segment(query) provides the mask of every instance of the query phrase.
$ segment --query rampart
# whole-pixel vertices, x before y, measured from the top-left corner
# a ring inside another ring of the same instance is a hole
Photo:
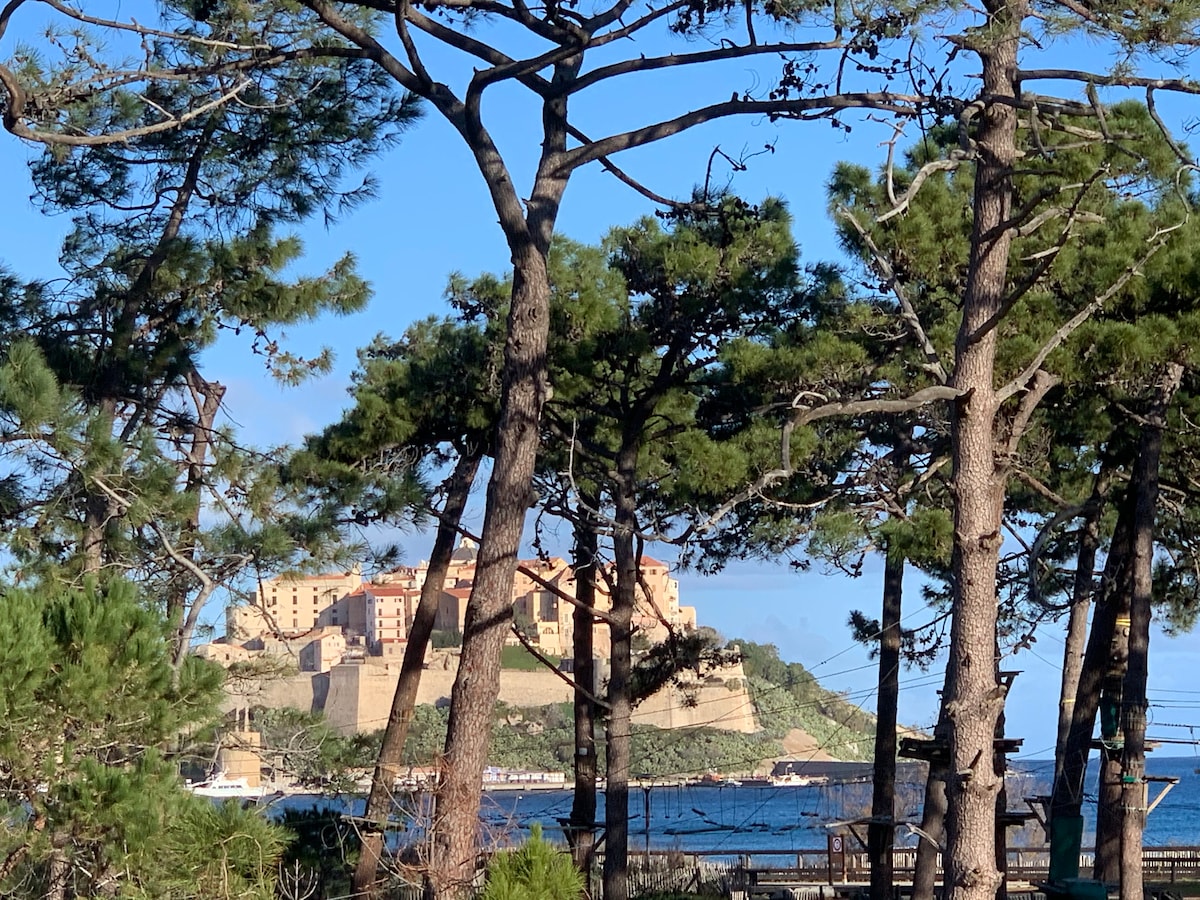
[[[384,728],[399,676],[400,660],[371,659],[335,665],[326,673],[299,673],[284,677],[259,679],[252,685],[241,684],[237,696],[228,696],[224,706],[230,711],[248,706],[323,711],[328,721],[341,733],[369,732]],[[746,733],[759,730],[740,664],[717,672],[683,689],[670,685],[640,704],[634,715],[634,723],[669,729],[703,726]],[[501,673],[499,701],[515,707],[528,708],[572,701],[572,687],[551,672],[504,669]],[[417,704],[443,705],[449,702],[455,674],[456,658],[450,654],[435,654],[422,674]]]

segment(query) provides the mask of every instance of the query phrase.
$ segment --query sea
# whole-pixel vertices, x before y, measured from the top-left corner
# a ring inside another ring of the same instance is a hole
[[[697,851],[732,856],[756,852],[818,850],[825,847],[828,824],[855,820],[869,814],[872,787],[867,779],[855,778],[822,785],[786,786],[691,783],[630,786],[630,849]],[[485,792],[480,819],[485,843],[499,847],[519,842],[536,822],[550,838],[559,835],[573,803],[571,790],[512,789]],[[1180,778],[1150,816],[1144,838],[1147,846],[1200,845],[1200,757],[1151,758],[1148,774]],[[1053,761],[1012,761],[1007,783],[1010,810],[1029,811],[1023,798],[1048,794],[1053,772]],[[278,800],[273,809],[302,809],[325,805],[357,816],[363,811],[363,798],[298,795]],[[919,823],[924,784],[900,777],[897,790],[901,822]],[[1085,847],[1094,835],[1097,766],[1091,765],[1085,791]],[[1036,820],[1010,835],[1010,846],[1044,846],[1044,835]],[[899,829],[898,842],[915,844],[915,838]],[[1151,800],[1164,788],[1161,783],[1150,784]],[[597,820],[603,822],[603,794]],[[420,830],[415,816],[412,834]]]

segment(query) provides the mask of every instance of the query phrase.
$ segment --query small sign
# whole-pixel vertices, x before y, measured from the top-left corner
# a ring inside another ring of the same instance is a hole
[[[832,841],[832,851],[835,853],[839,853],[843,852],[843,836],[833,836]]]

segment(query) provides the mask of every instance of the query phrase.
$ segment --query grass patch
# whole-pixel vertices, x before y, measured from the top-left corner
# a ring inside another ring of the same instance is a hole
[[[526,671],[537,671],[545,668],[542,662],[535,657],[520,645],[505,645],[502,650],[501,661],[501,668]],[[560,663],[560,657],[546,654],[546,658],[556,666]]]

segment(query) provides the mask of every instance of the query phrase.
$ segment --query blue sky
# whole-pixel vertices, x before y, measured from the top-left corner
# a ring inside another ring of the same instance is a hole
[[[357,256],[360,271],[374,287],[374,298],[365,313],[340,319],[327,319],[290,330],[288,347],[301,354],[328,345],[338,352],[334,372],[297,388],[284,389],[270,381],[243,341],[225,339],[207,356],[207,374],[228,385],[227,413],[251,441],[295,440],[335,419],[344,406],[355,350],[380,332],[398,335],[413,319],[445,311],[440,297],[449,272],[504,271],[509,257],[481,178],[458,136],[432,112],[373,168],[380,185],[380,197],[329,228],[313,225],[299,229],[309,251],[301,268],[315,272],[350,250]],[[682,602],[698,607],[700,621],[728,635],[777,644],[785,659],[802,661],[832,689],[844,690],[870,710],[875,673],[864,650],[851,643],[845,621],[852,607],[872,613],[878,605],[880,571],[870,566],[858,580],[814,571],[798,574],[782,566],[740,562],[714,578],[682,573]],[[837,259],[837,247],[825,209],[824,184],[838,159],[877,165],[891,129],[851,115],[854,132],[848,136],[822,122],[773,124],[761,119],[721,122],[622,158],[622,164],[661,194],[685,195],[701,178],[714,145],[735,156],[774,143],[776,152],[756,157],[732,186],[752,202],[770,194],[786,197],[795,218],[795,231],[806,261]],[[636,93],[602,92],[581,109],[585,131],[598,134],[693,107],[698,99],[725,99],[731,91],[761,85],[762,74],[741,63],[685,77],[671,72],[640,81]],[[28,278],[55,274],[58,242],[69,223],[40,216],[28,198],[32,189],[23,163],[31,151],[6,135],[0,138],[1,262]],[[1052,751],[1061,643],[1052,627],[1011,667],[1023,669],[1008,709],[1009,734],[1024,737],[1026,753],[1038,757]],[[558,230],[576,240],[595,241],[609,228],[653,211],[643,199],[594,165],[576,174],[567,193]],[[1153,721],[1183,723],[1198,719],[1188,697],[1200,705],[1200,684],[1191,680],[1199,639],[1189,636],[1171,641],[1156,636],[1151,666],[1152,701],[1172,704],[1151,710]],[[526,185],[537,145],[524,139],[533,111],[502,89],[487,105],[497,139],[509,157],[517,183]],[[941,663],[929,673],[905,672],[901,721],[927,727],[934,721]],[[907,625],[931,619],[910,579]],[[429,542],[420,534],[401,538],[410,564],[426,556]],[[1187,732],[1151,726],[1151,735],[1187,738]],[[476,517],[482,513],[482,490],[471,507]],[[648,547],[650,554],[670,558],[669,550]]]

